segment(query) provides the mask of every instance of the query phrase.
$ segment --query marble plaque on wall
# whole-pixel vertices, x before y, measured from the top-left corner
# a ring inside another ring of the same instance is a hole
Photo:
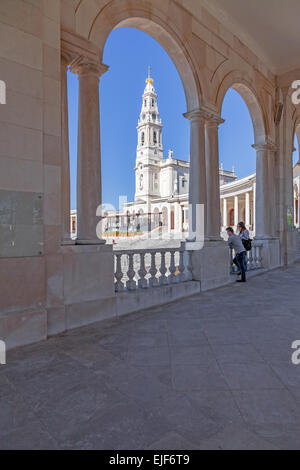
[[[0,257],[14,257],[41,256],[43,253],[43,195],[39,193],[0,190]]]

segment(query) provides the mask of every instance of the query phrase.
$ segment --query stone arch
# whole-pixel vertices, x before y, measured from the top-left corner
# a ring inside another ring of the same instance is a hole
[[[121,27],[130,27],[139,29],[153,37],[166,51],[174,63],[181,78],[186,97],[187,107],[187,112],[199,108],[201,100],[201,88],[191,48],[186,38],[186,29],[180,24],[176,24],[172,18],[176,16],[164,8],[159,8],[150,0],[142,2],[139,0],[112,0],[101,8],[89,5],[83,0],[79,5],[76,12],[77,31],[99,47],[102,59],[105,44],[108,37],[112,30]],[[179,7],[170,4],[170,8],[175,9]]]
[[[227,91],[231,88],[238,92],[245,102],[249,111],[253,125],[255,142],[253,142],[257,145],[265,142],[268,134],[268,126],[264,111],[257,92],[255,88],[249,80],[245,73],[242,73],[238,71],[232,71],[224,77],[217,90],[215,98],[215,103],[220,115],[221,113],[222,105]]]

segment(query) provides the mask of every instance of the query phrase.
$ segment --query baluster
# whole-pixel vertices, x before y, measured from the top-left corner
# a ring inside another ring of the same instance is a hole
[[[115,285],[115,292],[122,292],[124,289],[124,285],[122,281],[123,275],[122,267],[121,266],[121,262],[122,254],[116,254],[116,267],[115,276],[116,280]]]
[[[135,290],[136,288],[136,282],[134,279],[135,275],[134,266],[134,254],[132,253],[128,253],[128,256],[129,264],[127,273],[128,279],[127,283],[126,281],[126,286],[128,290]]]
[[[257,246],[257,267],[258,269],[262,267],[262,263],[261,248],[262,248],[261,246]]]
[[[255,265],[255,269],[258,269],[259,267],[259,263],[258,248],[259,250],[258,246],[255,246],[255,259],[254,257]]]
[[[192,251],[185,251],[184,254],[185,273],[185,279],[188,281],[192,280]]]
[[[154,287],[158,285],[158,280],[156,276],[157,272],[156,266],[155,255],[156,257],[156,252],[152,251],[154,252],[151,252],[151,267],[149,271],[149,272],[151,275],[150,279],[149,280],[149,287]]]
[[[246,252],[246,262],[247,272],[250,268],[249,267],[249,254],[250,254],[247,250]]]
[[[159,272],[160,270],[161,275],[159,278],[159,283],[160,285],[164,285],[168,283],[168,279],[165,274],[166,274],[167,270],[165,260],[165,256],[166,252],[165,251],[161,251],[161,260],[160,267]]]
[[[186,280],[184,271],[185,273],[184,255],[184,248],[181,246],[179,253],[179,263],[178,267],[179,273],[177,276],[178,282],[183,282]]]
[[[138,281],[138,286],[141,288],[148,288],[147,281],[145,278],[145,274],[146,276],[147,272],[145,268],[145,253],[140,253],[140,268],[138,272],[138,273],[140,277]]]
[[[255,245],[253,248],[253,269],[257,269],[257,248]]]
[[[249,252],[249,270],[253,270],[254,269],[253,262],[254,262],[253,257],[253,246]]]
[[[169,269],[170,273],[168,277],[168,281],[171,285],[172,284],[176,282],[176,278],[175,271],[176,273],[175,258],[175,250],[171,250],[173,251],[170,251],[171,258],[170,259],[170,264]]]

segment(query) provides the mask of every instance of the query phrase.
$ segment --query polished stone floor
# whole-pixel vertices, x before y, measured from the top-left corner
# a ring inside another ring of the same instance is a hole
[[[0,366],[0,449],[174,449],[300,449],[300,367],[291,363],[291,343],[300,337],[300,263],[289,268],[254,277],[246,284],[235,284],[160,307],[124,317],[117,321],[110,321],[79,329],[44,342],[7,353],[7,366]]]

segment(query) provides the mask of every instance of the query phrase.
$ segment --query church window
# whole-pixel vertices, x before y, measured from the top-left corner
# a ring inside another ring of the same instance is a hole
[[[143,175],[141,174],[139,178],[139,189],[142,190],[143,188]]]
[[[154,99],[152,99],[152,106],[154,106]]]
[[[152,115],[152,120],[155,121],[156,119],[156,115],[154,112]]]
[[[147,104],[147,100],[144,100],[144,105],[146,108]]]
[[[158,143],[157,142],[157,135],[156,131],[154,131],[153,138],[154,144]]]
[[[142,145],[144,145],[145,137],[144,131],[143,133],[142,131],[141,137],[141,141]]]

